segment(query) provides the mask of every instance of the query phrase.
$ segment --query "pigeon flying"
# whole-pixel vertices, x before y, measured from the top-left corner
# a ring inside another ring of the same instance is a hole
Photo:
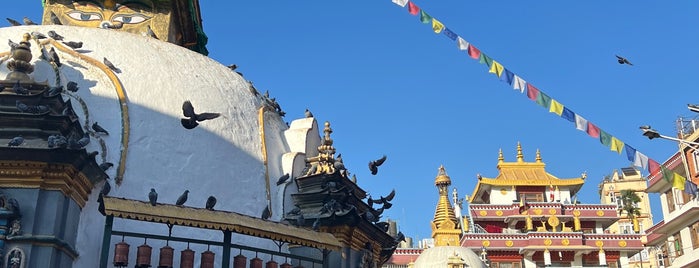
[[[149,195],[148,194],[150,204],[153,206],[156,206],[157,198],[158,198],[158,194],[155,190],[154,188],[151,188]]]
[[[179,197],[176,201],[176,205],[179,206],[181,206],[187,201],[189,190],[185,190],[183,194],[179,196]]]
[[[198,126],[198,122],[200,122],[211,119],[214,119],[220,116],[220,113],[206,113],[196,114],[194,110],[193,106],[190,101],[186,100],[182,105],[183,115],[188,118],[181,118],[181,125],[187,129],[192,129]]]
[[[209,196],[206,202],[205,207],[208,210],[213,210],[213,208],[215,205],[217,201],[217,199],[213,196]]]
[[[629,62],[626,58],[616,55],[615,55],[617,58],[618,63],[620,64],[624,64],[633,65],[633,64]]]
[[[378,171],[378,167],[382,165],[386,159],[386,158],[385,154],[383,157],[377,160],[369,162],[369,165],[368,165],[372,175],[376,175]]]
[[[93,122],[92,128],[95,132],[100,133],[107,135],[109,135],[109,133],[102,127],[96,122],[94,124]]]

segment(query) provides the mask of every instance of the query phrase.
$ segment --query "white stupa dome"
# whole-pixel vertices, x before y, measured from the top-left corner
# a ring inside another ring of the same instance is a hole
[[[268,204],[272,205],[272,220],[279,220],[282,214],[283,190],[273,182],[283,174],[300,171],[293,168],[294,156],[289,161],[290,148],[307,148],[306,137],[285,133],[288,128],[282,119],[274,112],[266,112],[260,119],[261,98],[250,91],[248,82],[244,78],[212,59],[182,47],[155,39],[120,31],[55,25],[41,26],[21,26],[0,28],[0,40],[10,39],[18,43],[24,33],[56,31],[68,41],[82,41],[83,45],[78,56],[56,49],[63,65],[58,70],[61,85],[73,80],[79,85],[79,91],[71,94],[80,98],[88,110],[83,109],[78,98],[70,97],[73,107],[83,126],[97,122],[109,132],[109,136],[101,136],[104,146],[94,138],[86,149],[100,152],[96,159],[114,163],[114,167],[107,170],[112,186],[111,196],[147,201],[151,187],[159,193],[158,202],[173,204],[186,189],[190,191],[186,206],[203,207],[208,197],[212,195],[219,199],[215,209],[241,213],[258,217]],[[97,267],[101,240],[105,219],[97,210],[96,200],[100,184],[95,186],[82,212],[77,231],[76,248],[80,255],[73,267]],[[40,45],[32,39],[31,46],[35,71],[30,76],[36,81],[56,85],[56,73],[51,64],[41,58]],[[184,129],[179,120],[183,118],[182,103],[189,99],[197,113],[210,112],[222,113],[219,118],[202,122],[195,129]],[[115,75],[121,85],[115,85],[107,71],[97,67],[106,58],[122,71]],[[316,122],[310,118],[301,120],[314,131],[297,131],[293,133],[314,133],[315,139],[319,138]],[[156,226],[145,226],[139,232],[168,233],[163,224]],[[188,238],[187,232],[199,231],[175,227],[172,234]],[[114,229],[133,228],[135,222],[123,223],[115,220]],[[0,79],[4,79],[9,72],[5,62],[0,67]],[[120,167],[123,171],[121,184],[115,183]],[[119,86],[123,87],[124,99],[120,101]],[[9,46],[3,45],[2,51],[10,51]],[[197,234],[199,238],[206,239],[206,235]],[[211,238],[221,234],[213,232]],[[263,134],[266,146],[262,146]]]
[[[447,265],[450,258],[455,256],[461,259],[466,266],[464,267],[475,268],[485,268],[487,267],[481,260],[478,255],[468,248],[457,246],[439,246],[430,248],[423,251],[414,263],[414,268],[437,268],[448,267]]]

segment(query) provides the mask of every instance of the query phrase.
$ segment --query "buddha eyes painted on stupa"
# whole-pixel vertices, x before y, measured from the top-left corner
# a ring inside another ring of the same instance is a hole
[[[169,20],[170,8],[165,2],[154,2],[146,0],[126,1],[110,0],[98,1],[100,0],[86,1],[56,0],[46,0],[44,15],[45,20],[53,13],[62,24],[75,26],[101,28],[117,29],[137,34],[143,34],[148,32],[147,28],[148,26],[159,36],[167,36]]]

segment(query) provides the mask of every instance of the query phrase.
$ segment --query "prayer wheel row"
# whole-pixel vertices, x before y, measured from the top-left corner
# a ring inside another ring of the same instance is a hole
[[[127,267],[129,264],[129,251],[130,245],[123,241],[115,244],[115,251],[113,263],[115,267]],[[152,247],[144,243],[144,244],[138,247],[135,268],[147,268],[151,267],[151,261]],[[174,250],[171,246],[165,246],[160,249],[159,263],[158,268],[173,268]],[[181,251],[180,268],[194,268],[194,261],[195,255],[193,250],[188,248]],[[214,268],[215,254],[211,251],[207,251],[201,253],[201,268]]]

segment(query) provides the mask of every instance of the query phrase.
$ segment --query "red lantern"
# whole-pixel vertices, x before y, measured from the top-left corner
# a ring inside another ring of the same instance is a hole
[[[159,264],[158,268],[173,268],[174,250],[173,248],[167,245],[160,249],[160,255]]]
[[[194,251],[188,248],[186,249],[181,251],[181,253],[180,268],[193,268],[194,266],[194,261],[195,255]]]
[[[128,266],[128,261],[129,247],[131,246],[123,241],[116,244],[115,247],[114,259],[113,262],[114,266],[119,267],[124,267]]]
[[[152,247],[144,243],[144,244],[138,247],[137,252],[136,268],[147,268],[151,267],[151,259]]]

